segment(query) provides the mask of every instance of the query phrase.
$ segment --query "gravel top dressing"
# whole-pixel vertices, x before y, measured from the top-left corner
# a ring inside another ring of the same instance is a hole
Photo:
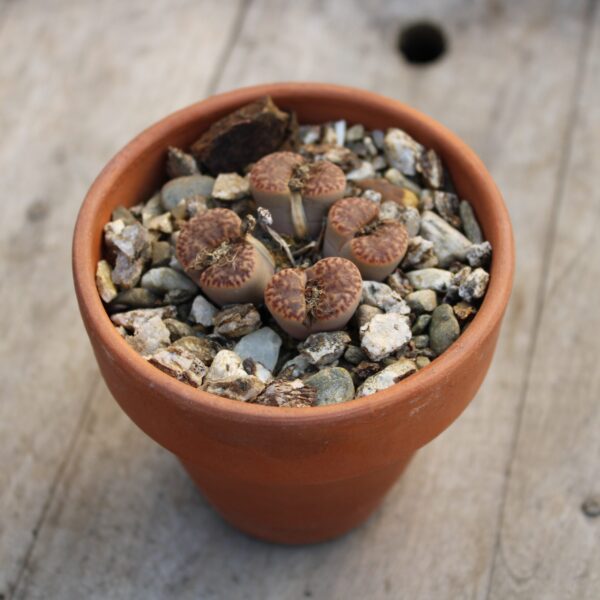
[[[371,394],[395,384],[429,364],[458,338],[477,312],[488,286],[492,248],[483,236],[469,201],[458,197],[440,157],[398,128],[368,131],[360,124],[341,120],[320,125],[298,125],[295,117],[264,97],[215,122],[189,149],[165,148],[168,181],[141,205],[117,208],[104,228],[104,257],[96,267],[97,288],[115,327],[132,347],[154,366],[187,384],[227,398],[272,406],[305,407],[340,403]]]

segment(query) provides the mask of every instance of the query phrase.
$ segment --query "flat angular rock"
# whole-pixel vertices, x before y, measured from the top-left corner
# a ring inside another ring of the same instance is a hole
[[[171,291],[180,290],[189,293],[194,293],[198,291],[197,285],[188,277],[184,274],[176,270],[169,267],[156,267],[146,272],[141,279],[141,286],[155,293],[166,293]]]
[[[392,386],[418,370],[414,361],[406,358],[401,359],[380,371],[374,375],[366,379],[362,385],[358,388],[357,397],[367,396]]]
[[[113,314],[110,318],[115,325],[123,327],[129,331],[133,331],[150,319],[156,316],[160,318],[175,318],[177,315],[177,310],[175,306],[163,306],[165,307],[153,308],[137,309],[125,312]]]
[[[345,331],[339,331],[335,332],[321,332],[309,335],[298,347],[301,353],[312,365],[321,366],[330,364],[342,356],[350,340],[350,336]]]
[[[264,97],[243,107],[214,123],[191,147],[191,151],[195,158],[213,174],[233,172],[242,172],[245,167],[266,155],[278,150],[284,140],[290,120],[289,114],[282,111],[275,105],[270,97]]]
[[[251,358],[265,366],[268,370],[272,371],[276,366],[282,341],[280,336],[268,327],[264,327],[241,338],[234,348],[234,350],[242,359]]]
[[[303,408],[313,406],[317,398],[317,389],[307,386],[304,382],[299,379],[289,380],[276,380],[269,384],[265,389],[254,401],[255,403],[270,406],[294,408]]]
[[[475,268],[485,266],[490,263],[492,252],[492,245],[487,241],[485,241],[480,244],[473,244],[466,252],[466,259],[470,266]]]
[[[445,292],[450,286],[452,282],[453,276],[451,272],[443,269],[433,268],[427,268],[407,272],[405,274],[412,286],[417,290],[426,289],[430,289],[439,292]]]
[[[459,205],[459,214],[462,222],[462,226],[466,236],[469,240],[475,244],[481,244],[483,241],[483,237],[482,232],[471,205],[468,201],[462,200]]]
[[[180,347],[193,354],[205,364],[207,365],[211,365],[214,358],[222,348],[217,342],[207,337],[186,336],[180,338],[173,343],[172,346]]]
[[[422,145],[417,142],[405,132],[396,128],[391,128],[387,130],[384,140],[384,152],[389,164],[400,171],[403,175],[414,176],[417,172],[417,163],[421,154],[424,149]]]
[[[229,306],[221,310],[214,316],[213,321],[215,332],[228,338],[235,338],[244,336],[258,329],[261,324],[261,318],[256,308],[250,303]]]
[[[240,176],[236,173],[226,173],[217,175],[212,192],[213,198],[224,201],[234,201],[249,195],[250,193],[250,187],[249,178]]]
[[[398,313],[391,312],[379,315],[376,315],[366,324],[361,327],[359,332],[361,341],[361,347],[372,361],[379,361],[397,351],[401,349],[405,344],[409,342],[412,336],[410,325],[408,319],[404,316]]]
[[[439,260],[440,265],[443,267],[447,266],[456,260],[461,261],[465,259],[466,252],[470,248],[471,243],[465,236],[439,216],[431,211],[424,211],[421,217],[420,235],[434,243],[435,253]]]
[[[132,337],[126,338],[133,348],[143,356],[147,357],[153,354],[161,348],[168,346],[171,342],[170,333],[160,316],[156,315],[138,324]]]
[[[196,388],[200,387],[207,372],[207,367],[202,361],[193,354],[181,347],[175,346],[170,347],[159,350],[149,357],[149,362],[164,372],[173,377]]]
[[[316,400],[315,404],[320,406],[340,403],[353,399],[355,391],[354,385],[352,378],[347,370],[340,367],[329,367],[321,370],[305,379],[304,383],[316,390]]]
[[[244,367],[242,359],[234,352],[229,350],[221,350],[215,357],[206,375],[204,387],[208,392],[232,399],[243,401],[248,401],[253,399],[263,392],[268,382],[253,373],[249,373]]]
[[[398,292],[394,291],[391,287],[384,283],[373,281],[363,281],[363,289],[361,303],[376,307],[386,312],[396,312],[402,314],[409,314],[410,310]]]
[[[105,260],[100,260],[97,265],[95,278],[98,291],[101,298],[105,303],[109,303],[116,297],[118,293],[112,279],[112,269],[109,263]]]
[[[199,170],[194,157],[175,147],[169,147],[167,153],[167,173],[170,178],[199,174]]]
[[[435,254],[433,242],[430,241],[420,236],[416,236],[409,239],[407,252],[401,264],[403,270],[431,268],[437,266],[438,260]]]

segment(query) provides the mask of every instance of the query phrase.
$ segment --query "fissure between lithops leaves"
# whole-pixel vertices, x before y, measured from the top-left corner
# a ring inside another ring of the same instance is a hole
[[[320,301],[323,294],[323,291],[317,282],[307,282],[304,293],[306,310],[305,324],[309,325],[314,316],[314,313]]]

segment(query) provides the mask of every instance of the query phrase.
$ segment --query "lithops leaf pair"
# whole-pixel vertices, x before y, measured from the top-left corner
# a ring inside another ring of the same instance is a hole
[[[250,184],[251,192],[258,205],[269,210],[273,217],[274,227],[278,232],[294,236],[298,238],[315,237],[319,232],[328,209],[334,201],[342,197],[344,193],[346,182],[344,173],[339,167],[325,160],[312,163],[300,155],[288,151],[272,153],[264,157],[255,164],[250,173]]]
[[[265,304],[281,328],[297,339],[303,339],[312,333],[338,330],[344,327],[356,310],[362,294],[362,280],[358,267],[344,258],[332,257],[323,259],[306,269],[293,268],[281,270],[273,276],[265,291]]]
[[[243,231],[242,221],[236,213],[228,209],[216,208],[198,215],[190,220],[182,229],[177,242],[177,258],[187,273],[201,288],[204,293],[215,303],[221,305],[232,303],[262,303],[264,290],[274,271],[274,261],[266,247],[249,233]]]
[[[408,233],[403,224],[392,220],[379,220],[379,204],[367,199],[358,197],[339,199],[331,208],[329,212],[323,250],[324,256],[339,256],[354,262],[365,280],[381,281],[396,269],[406,253],[408,244]]]

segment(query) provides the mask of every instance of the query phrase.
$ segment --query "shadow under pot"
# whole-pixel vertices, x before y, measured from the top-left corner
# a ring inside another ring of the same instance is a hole
[[[402,223],[392,220],[380,220],[379,215],[379,204],[365,198],[349,197],[336,201],[329,211],[323,249],[324,256],[340,256],[353,262],[358,268],[364,280],[381,281],[395,270],[406,254],[408,243],[408,232]]]
[[[219,305],[234,303],[262,303],[265,287],[273,275],[275,266],[273,258],[265,246],[249,233],[243,230],[242,221],[236,213],[228,209],[216,208],[197,215],[184,225],[178,238],[176,250],[177,258],[186,272],[200,287],[206,296]]]
[[[320,232],[324,218],[331,204],[343,196],[346,184],[345,175],[339,167],[328,161],[309,162],[299,154],[285,151],[270,154],[264,157],[253,166],[250,175],[250,187],[253,197],[258,205],[269,210],[273,218],[274,227],[278,232],[298,238],[316,237]]]

